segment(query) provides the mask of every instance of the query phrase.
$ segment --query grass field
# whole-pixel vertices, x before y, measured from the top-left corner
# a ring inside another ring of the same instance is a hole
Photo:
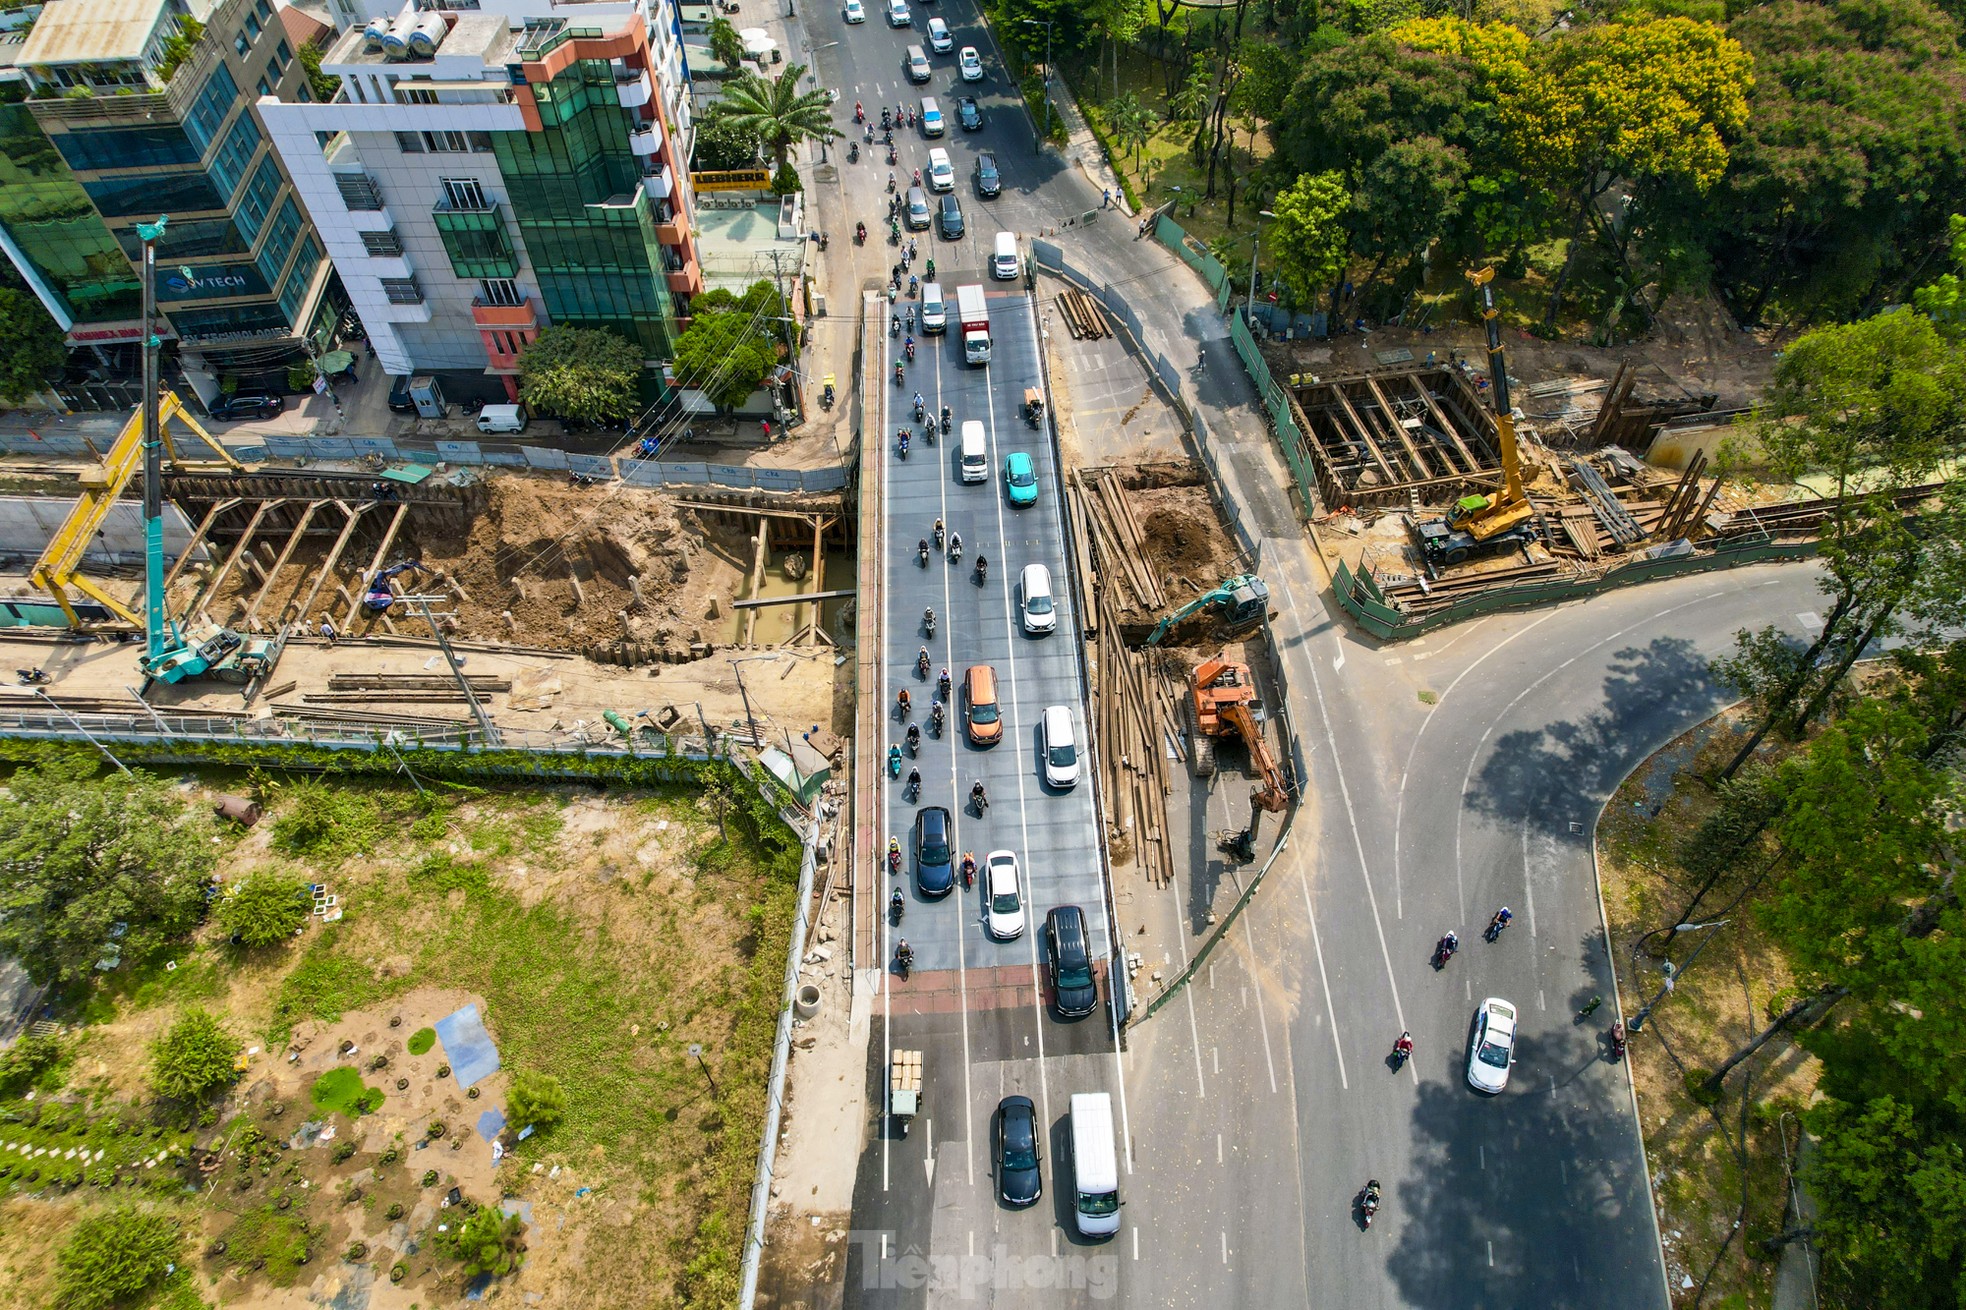
[[[737,798],[722,829],[705,796],[681,789],[651,793],[440,791],[421,797],[407,786],[299,781],[269,791],[269,817],[221,860],[227,877],[270,864],[292,869],[333,892],[345,917],[264,952],[232,948],[211,928],[165,958],[129,965],[81,1003],[60,1092],[38,1098],[36,1134],[77,1120],[80,1140],[121,1143],[124,1156],[167,1155],[142,1190],[177,1208],[192,1231],[229,1248],[202,1265],[198,1291],[217,1303],[285,1305],[356,1241],[380,1244],[378,1199],[413,1222],[440,1192],[403,1154],[424,1135],[391,1074],[443,1079],[418,1012],[392,1033],[422,996],[478,1003],[507,1073],[530,1070],[558,1077],[568,1097],[564,1121],[513,1146],[479,1203],[553,1193],[535,1168],[575,1171],[586,1191],[553,1233],[536,1232],[527,1266],[508,1280],[543,1306],[728,1305],[733,1298],[796,884],[796,844],[770,813]],[[183,1006],[196,1003],[218,1012],[245,1046],[262,1048],[224,1109],[188,1131],[158,1123],[144,1086],[145,1046]],[[44,1305],[57,1216],[103,1198],[93,1177],[76,1190],[16,1176],[0,1180],[0,1308]],[[462,1284],[430,1251],[428,1234],[401,1287],[378,1275],[372,1307],[455,1299]],[[306,1113],[340,1126],[336,1149],[286,1152],[255,1176],[241,1135],[285,1136]],[[326,1043],[342,1036],[386,1072],[345,1065],[294,1083],[277,1057],[292,1043]],[[459,1139],[482,1107],[461,1102],[448,1083],[450,1138]],[[0,1138],[20,1133],[20,1102],[0,1103]],[[473,1176],[447,1151],[437,1172]],[[207,1181],[194,1167],[207,1152],[220,1161]],[[238,1196],[220,1184],[239,1160]],[[686,1052],[699,1042],[708,1076]]]

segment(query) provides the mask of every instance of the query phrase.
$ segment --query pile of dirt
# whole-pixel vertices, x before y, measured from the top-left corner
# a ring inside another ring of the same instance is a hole
[[[1134,512],[1141,525],[1148,560],[1171,597],[1185,597],[1192,590],[1181,583],[1184,579],[1205,590],[1238,570],[1234,544],[1220,524],[1212,501],[1205,488],[1197,486],[1170,486],[1157,490],[1137,492],[1132,498]]]
[[[719,556],[714,531],[666,495],[623,487],[581,488],[518,475],[490,478],[487,509],[474,520],[467,539],[421,539],[412,544],[425,565],[456,579],[472,600],[458,606],[459,631],[469,638],[511,640],[501,612],[509,610],[517,626],[516,639],[530,645],[575,647],[629,636],[642,641],[682,646],[699,637],[712,597],[727,601],[740,584],[741,535]],[[638,579],[644,604],[637,608],[630,579]],[[626,610],[627,633],[619,613]]]

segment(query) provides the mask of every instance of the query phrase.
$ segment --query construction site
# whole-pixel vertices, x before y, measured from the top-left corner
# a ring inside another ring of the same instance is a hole
[[[1,638],[19,687],[11,699],[23,711],[246,723],[258,737],[315,727],[397,730],[421,740],[578,745],[673,730],[779,746],[827,739],[851,714],[835,695],[839,640],[852,629],[853,540],[843,497],[688,487],[689,494],[538,474],[379,461],[367,466],[241,464],[166,393],[160,404],[155,538],[143,511],[144,446],[138,413],[99,464],[12,466],[0,526],[0,604],[11,625]],[[153,567],[162,575],[154,606],[146,578]]]

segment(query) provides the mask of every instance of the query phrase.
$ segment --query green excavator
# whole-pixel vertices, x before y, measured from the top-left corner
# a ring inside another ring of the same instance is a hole
[[[1160,643],[1184,621],[1205,610],[1215,610],[1219,621],[1215,639],[1220,640],[1247,630],[1276,615],[1270,610],[1270,593],[1265,583],[1256,575],[1248,574],[1230,578],[1171,612],[1154,625],[1141,642],[1142,646],[1151,647]]]

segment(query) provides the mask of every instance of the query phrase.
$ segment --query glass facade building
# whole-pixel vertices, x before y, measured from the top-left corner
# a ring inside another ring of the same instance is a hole
[[[497,134],[493,141],[504,183],[539,284],[556,322],[611,329],[638,345],[646,359],[670,358],[677,325],[651,200],[642,186],[642,167],[629,145],[629,120],[620,101],[615,67],[607,60],[577,59],[547,82],[531,87],[542,125],[539,131]]]
[[[279,85],[287,94],[306,96],[306,73],[270,0],[225,0],[209,13],[200,39],[165,59],[165,38],[190,33],[177,0],[158,0],[153,10],[86,0],[51,0],[16,58],[27,77],[27,98],[0,106],[0,222],[8,252],[76,343],[140,337],[137,224],[167,213],[171,221],[159,249],[158,303],[188,372],[213,372],[232,363],[265,363],[338,314],[331,271],[242,87]]]

